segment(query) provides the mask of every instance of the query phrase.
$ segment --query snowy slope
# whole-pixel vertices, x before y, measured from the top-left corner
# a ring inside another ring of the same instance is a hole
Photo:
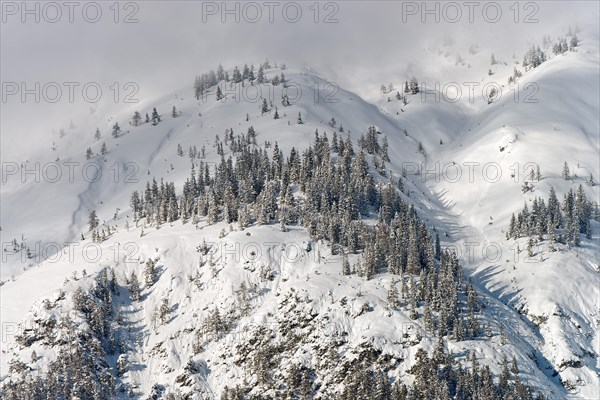
[[[189,174],[188,147],[206,148],[208,163],[220,161],[213,145],[216,134],[223,138],[227,128],[239,134],[254,126],[258,144],[277,142],[286,155],[292,147],[302,151],[313,141],[315,129],[332,133],[328,121],[334,117],[355,143],[371,124],[389,138],[390,169],[396,177],[407,171],[409,196],[423,220],[448,235],[441,237],[443,246],[459,249],[460,260],[487,307],[482,317],[491,325],[495,335],[489,340],[448,341],[448,348],[463,358],[469,348],[498,375],[502,356],[516,356],[526,382],[558,398],[594,398],[600,394],[598,376],[599,331],[598,224],[594,222],[592,240],[582,239],[582,247],[550,254],[542,248],[533,263],[521,252],[516,260],[514,242],[504,239],[510,217],[536,196],[546,196],[551,186],[561,195],[583,182],[587,197],[598,200],[599,190],[584,183],[586,176],[600,177],[598,123],[598,88],[598,38],[584,36],[579,51],[555,57],[523,76],[518,83],[535,82],[539,88],[539,103],[516,102],[509,95],[490,105],[485,100],[433,103],[412,94],[404,107],[391,92],[370,103],[307,69],[285,69],[287,79],[302,90],[297,102],[287,108],[280,105],[282,86],[273,87],[269,98],[278,109],[280,120],[273,119],[274,110],[261,116],[259,99],[253,100],[238,87],[236,93],[221,83],[226,99],[217,103],[212,93],[205,99],[196,100],[188,83],[175,92],[120,111],[114,115],[76,120],[75,128],[57,141],[57,151],[31,155],[29,163],[57,162],[66,174],[68,162],[77,162],[75,179],[22,183],[19,176],[8,178],[2,189],[2,242],[23,237],[34,253],[34,260],[25,259],[21,251],[2,259],[0,297],[3,332],[1,374],[6,378],[12,354],[28,359],[31,351],[16,344],[11,329],[23,321],[35,326],[33,313],[44,314],[42,299],[90,285],[93,278],[80,278],[83,269],[92,277],[105,267],[114,268],[121,283],[134,271],[140,277],[146,258],[159,258],[160,279],[151,288],[143,287],[143,301],[134,305],[121,295],[119,300],[130,332],[132,367],[122,379],[148,395],[155,382],[176,388],[190,358],[203,366],[200,385],[208,396],[246,378],[235,362],[261,326],[279,332],[288,320],[313,315],[306,329],[310,339],[288,357],[296,361],[315,356],[342,332],[346,332],[343,352],[351,353],[366,343],[405,362],[397,367],[398,376],[410,379],[407,373],[417,347],[432,349],[436,339],[426,336],[419,346],[406,343],[405,333],[415,326],[404,312],[391,312],[384,306],[392,276],[383,273],[370,281],[341,275],[341,261],[323,242],[306,251],[309,236],[303,228],[294,227],[284,234],[275,226],[253,226],[242,232],[223,223],[212,226],[175,223],[142,229],[134,223],[128,201],[133,190],[141,191],[153,177],[174,181],[178,191]],[[199,356],[193,350],[194,331],[216,306],[223,313],[233,310],[241,282],[260,288],[251,302],[252,312],[240,319],[226,338],[216,341],[208,340]],[[83,245],[90,244],[86,218],[95,209],[102,222],[117,229],[102,245],[100,260],[91,260]],[[34,249],[37,241],[78,244],[47,261]],[[216,243],[215,267],[204,266],[200,277],[195,276],[201,256],[196,248],[204,241]],[[128,124],[135,109],[149,114],[155,106],[164,120],[157,126]],[[523,194],[520,187],[530,168],[529,163],[540,165],[543,178],[531,193]],[[173,309],[170,322],[156,328],[151,315],[166,295]],[[91,183],[76,172],[87,162],[101,167],[102,179]],[[572,182],[561,180],[560,173],[564,160],[580,178]],[[496,66],[494,80],[506,82],[514,65]],[[229,245],[245,249],[252,243],[258,244],[259,261],[242,251],[227,251]],[[491,163],[501,171],[500,179],[485,179],[481,168]],[[502,255],[493,261],[480,252],[490,242]],[[287,295],[302,298],[300,310],[289,310]],[[117,139],[110,137],[111,127],[117,120],[125,133]],[[261,278],[260,269],[272,267],[274,280]],[[39,346],[40,364],[54,356]],[[486,79],[486,68],[464,73]],[[104,136],[98,143],[91,140],[97,126]],[[88,161],[83,157],[88,146],[98,155]],[[455,164],[462,167],[461,179],[454,179]],[[499,329],[505,329],[508,344],[501,343]],[[106,142],[108,154],[99,156],[101,143]],[[425,77],[427,81],[455,79],[451,77]],[[169,115],[174,105],[180,113],[175,119]],[[55,313],[70,313],[67,303]],[[182,146],[185,156],[177,156],[177,144]],[[472,181],[468,175],[468,165],[474,165]],[[282,70],[267,70],[267,79]],[[565,389],[560,381],[572,383],[572,390]],[[295,124],[299,112],[305,124]],[[518,175],[511,177],[516,162]],[[416,151],[420,142],[425,154]],[[473,258],[466,252],[475,247]],[[367,303],[369,312],[360,312]]]
[[[429,143],[430,155],[417,176],[431,191],[448,212],[449,232],[453,248],[458,249],[474,281],[489,294],[521,312],[531,321],[547,320],[536,328],[543,353],[560,373],[561,378],[582,387],[581,394],[584,398],[598,397],[598,368],[600,291],[598,229],[597,223],[591,240],[585,240],[579,249],[550,253],[542,243],[534,257],[528,257],[525,251],[518,253],[516,242],[504,240],[511,214],[519,211],[536,197],[547,198],[550,188],[554,188],[560,197],[568,191],[582,185],[587,197],[597,202],[600,197],[599,187],[587,184],[591,173],[595,180],[600,172],[599,152],[600,134],[599,120],[598,38],[583,34],[583,43],[577,52],[557,56],[519,78],[519,97],[514,97],[515,90],[505,86],[502,99],[490,105],[478,95],[470,106],[477,111],[463,119],[464,125],[446,125]],[[493,77],[482,75],[481,79],[505,84],[515,65],[496,66]],[[542,171],[542,180],[533,182],[534,190],[523,195],[520,187],[537,165]],[[566,181],[560,177],[564,161],[578,178]],[[585,359],[583,368],[564,367],[572,359]],[[434,103],[418,105],[432,112],[440,106]],[[421,119],[409,108],[401,117]],[[452,130],[456,140],[447,141],[443,135]],[[526,249],[526,239],[519,240],[520,250]],[[444,145],[435,142],[438,137],[444,139]],[[577,97],[572,101],[565,90]],[[533,92],[532,102],[524,101]]]

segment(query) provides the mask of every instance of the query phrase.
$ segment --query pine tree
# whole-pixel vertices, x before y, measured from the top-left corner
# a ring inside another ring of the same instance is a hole
[[[115,138],[117,138],[119,135],[121,131],[121,128],[119,126],[117,122],[113,125],[112,136]]]
[[[429,333],[433,333],[435,330],[435,323],[434,321],[429,303],[425,303],[424,307],[423,316],[423,320],[425,327],[425,328]]]
[[[441,248],[439,236],[438,232],[436,230],[435,239],[435,244],[434,255],[435,259],[440,260],[442,251]]]
[[[156,126],[161,120],[156,108],[154,106],[152,113],[152,124]]]
[[[99,220],[96,214],[96,210],[92,210],[89,215],[88,222],[90,232],[91,231],[93,231],[99,224]]]
[[[528,257],[530,257],[530,258],[534,256],[533,247],[534,249],[534,242],[533,238],[530,237],[527,243],[527,249]]]
[[[263,99],[263,102],[261,108],[261,113],[263,114],[267,113],[269,109],[268,107],[267,100],[265,99]]]
[[[215,339],[219,337],[220,333],[225,332],[225,324],[217,307],[212,311],[209,315],[206,321],[207,326],[206,327],[209,333],[211,333]]]
[[[164,325],[171,313],[171,308],[169,304],[169,301],[167,297],[163,297],[161,304],[158,310],[158,318],[160,321],[160,323]]]
[[[579,246],[580,244],[580,234],[579,217],[579,213],[577,208],[576,208],[572,219],[570,236],[571,236],[570,244],[574,246]]]
[[[176,109],[176,106],[173,106],[171,115],[172,115],[173,118],[176,118],[178,115],[178,113]]]
[[[139,112],[137,111],[135,111],[133,117],[132,116],[133,125],[137,127],[139,124],[141,120],[141,116]]]
[[[568,165],[566,161],[565,160],[563,167],[563,169],[561,175],[562,179],[567,180],[571,179],[570,178],[570,174]]]
[[[157,277],[157,273],[155,267],[155,261],[151,259],[147,259],[144,270],[144,277],[145,283],[147,287],[151,287],[156,281]]]
[[[387,295],[387,299],[388,307],[392,309],[396,309],[400,307],[399,295],[398,290],[396,286],[396,282],[393,278],[392,280]]]
[[[579,41],[575,33],[571,39],[570,44],[570,49],[571,51],[575,51],[575,48],[578,46],[579,42]]]
[[[388,155],[388,148],[389,146],[387,136],[384,136],[383,143],[381,149],[381,156],[383,161],[386,162],[390,162],[390,159]]]
[[[99,141],[101,137],[101,134],[99,128],[97,128],[95,132],[94,137],[95,141]]]
[[[88,149],[86,151],[86,158],[87,160],[91,159],[91,158],[93,155],[92,149],[88,147]]]
[[[417,79],[413,76],[410,80],[410,84],[409,85],[411,94],[415,94],[419,93],[419,87]]]
[[[242,80],[242,76],[237,66],[235,66],[234,69],[232,76],[233,82],[236,83],[240,83]]]
[[[548,233],[548,239],[549,241],[548,246],[548,250],[551,252],[555,252],[556,250],[555,244],[556,240],[555,236],[554,227],[552,222],[549,218],[548,220],[547,227],[546,229]]]
[[[265,76],[263,66],[261,65],[258,70],[257,77],[257,83],[259,84],[263,84],[265,81]]]
[[[213,193],[210,197],[209,205],[208,210],[208,223],[211,224],[218,222],[219,218],[219,209],[216,197],[217,196]]]
[[[297,123],[298,124],[303,124],[303,120],[302,119],[300,111],[298,114]]]
[[[345,275],[350,275],[351,273],[351,269],[349,261],[347,256],[345,255],[344,254],[342,265],[342,274]]]
[[[338,142],[337,134],[335,130],[334,129],[332,138],[331,151],[334,153],[340,153]]]
[[[133,273],[132,271],[129,281],[129,289],[131,293],[131,300],[135,302],[139,301],[140,299],[140,295],[141,293],[139,283],[137,276],[134,271]]]

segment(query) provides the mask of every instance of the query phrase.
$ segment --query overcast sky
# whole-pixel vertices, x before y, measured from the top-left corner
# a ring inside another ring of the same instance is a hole
[[[579,24],[586,29],[598,30],[598,1],[552,1],[520,3],[518,16],[512,2],[478,3],[470,9],[462,0],[452,4],[427,2],[434,11],[437,3],[439,22],[435,21],[436,13],[423,15],[422,2],[373,1],[303,2],[292,3],[259,1],[249,6],[245,3],[227,2],[228,9],[240,11],[224,15],[221,2],[167,1],[121,2],[117,13],[112,1],[92,4],[74,1],[71,9],[61,1],[54,3],[28,3],[29,13],[23,10],[22,2],[2,2],[1,49],[1,76],[3,91],[1,120],[3,157],[17,148],[31,145],[36,135],[47,134],[92,105],[81,96],[81,85],[96,81],[103,90],[102,102],[111,96],[111,82],[135,82],[139,88],[138,99],[149,98],[189,84],[191,95],[194,75],[216,67],[220,61],[226,68],[247,62],[258,63],[266,58],[296,66],[308,65],[342,86],[361,93],[407,71],[411,59],[426,45],[447,38],[500,52],[527,47],[529,43],[539,42],[543,34],[549,34],[554,38],[571,25]],[[7,87],[12,82],[34,88],[34,82],[63,84],[63,97],[56,105],[42,99],[37,105],[32,94],[22,104],[19,94],[8,96]],[[73,105],[68,102],[68,88],[63,82],[78,82]],[[60,16],[56,10],[55,3],[60,5]],[[103,14],[97,17],[98,7]]]

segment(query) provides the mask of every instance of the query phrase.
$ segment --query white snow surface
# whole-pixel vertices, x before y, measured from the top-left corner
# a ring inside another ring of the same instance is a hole
[[[22,169],[2,181],[2,248],[14,238],[48,246],[48,260],[36,253],[33,261],[3,251],[0,292],[2,328],[0,373],[6,378],[8,361],[14,353],[29,357],[14,341],[14,332],[31,323],[34,314],[42,311],[41,300],[89,283],[94,275],[105,266],[114,267],[121,282],[134,270],[140,277],[145,259],[159,257],[160,279],[152,288],[143,288],[143,302],[126,305],[128,322],[140,329],[135,361],[139,366],[123,378],[147,394],[154,382],[172,383],[191,355],[192,336],[184,333],[200,323],[215,306],[224,312],[231,306],[241,282],[258,283],[260,265],[270,265],[276,277],[253,302],[253,310],[225,340],[210,344],[198,358],[207,362],[206,390],[218,395],[222,388],[244,378],[227,355],[254,326],[273,323],[287,316],[280,300],[291,293],[312,299],[305,306],[330,317],[313,336],[317,345],[335,332],[348,332],[351,345],[367,342],[409,361],[418,347],[399,347],[403,331],[413,324],[406,314],[385,309],[385,298],[392,276],[382,273],[370,281],[341,275],[341,262],[324,243],[313,243],[313,251],[304,250],[310,239],[305,230],[297,226],[282,234],[276,226],[251,226],[243,232],[222,223],[210,226],[202,219],[198,228],[181,222],[143,229],[133,222],[128,200],[133,190],[142,190],[152,177],[174,181],[179,194],[189,171],[188,146],[207,147],[207,162],[220,160],[213,146],[214,138],[230,127],[237,135],[252,125],[256,130],[258,143],[277,142],[286,155],[293,146],[302,152],[313,141],[315,128],[332,135],[327,122],[333,117],[355,141],[373,124],[390,140],[390,168],[396,176],[407,170],[411,197],[423,221],[441,231],[442,246],[457,248],[468,277],[472,279],[487,306],[483,313],[496,332],[502,323],[509,339],[506,345],[494,339],[448,343],[459,358],[470,348],[498,374],[501,357],[516,355],[525,381],[557,398],[600,398],[600,301],[599,226],[594,221],[592,238],[577,248],[550,253],[543,243],[531,260],[505,237],[509,219],[537,196],[546,198],[552,186],[559,197],[582,184],[588,198],[599,201],[599,187],[584,183],[589,176],[600,177],[599,77],[598,38],[582,32],[579,50],[554,57],[527,73],[511,59],[490,67],[488,53],[463,56],[470,67],[450,65],[447,76],[418,77],[428,82],[481,81],[503,83],[503,97],[492,105],[477,95],[472,103],[465,94],[458,102],[432,101],[433,94],[410,96],[406,106],[395,99],[395,93],[373,95],[369,103],[354,93],[329,85],[327,79],[306,68],[290,68],[282,72],[302,90],[297,102],[288,108],[280,105],[282,86],[269,87],[281,118],[273,120],[274,110],[262,117],[252,87],[244,98],[221,84],[227,100],[218,103],[213,94],[198,101],[192,95],[191,81],[176,92],[123,109],[117,114],[80,118],[63,139],[55,138],[58,150],[29,156],[26,168],[57,162],[63,174],[56,182],[21,180]],[[198,267],[197,247],[205,240],[216,244],[217,278],[204,269],[202,291],[187,279]],[[102,222],[118,231],[101,245],[91,245],[86,219],[93,208]],[[174,309],[172,321],[153,330],[150,314],[166,295]],[[127,124],[134,110],[150,113],[155,105],[164,120],[157,126]],[[541,167],[542,180],[534,183],[534,191],[523,195],[520,187],[534,165]],[[94,183],[82,178],[82,166],[92,162],[101,167],[102,178]],[[506,84],[514,66],[525,73],[519,80],[519,102]],[[424,51],[423,62],[444,62],[452,50]],[[578,178],[565,182],[560,176],[564,160]],[[85,161],[85,151],[89,146],[97,155],[104,140],[109,152]],[[116,140],[109,135],[116,120],[125,133]],[[533,91],[524,89],[528,82],[536,84],[535,102],[524,102]],[[342,311],[338,300],[346,296],[351,317]],[[54,255],[50,243],[71,244]],[[373,310],[353,318],[364,302]],[[419,346],[430,348],[436,339],[426,336]],[[97,126],[104,136],[98,143],[91,139]],[[568,360],[581,360],[581,368],[564,366]],[[258,259],[249,260],[247,249],[257,248]],[[74,162],[74,179],[69,179],[68,162]],[[563,389],[560,380],[574,384],[574,390]],[[177,119],[170,116],[172,105],[181,112]],[[80,279],[63,284],[76,270]],[[175,154],[179,143],[185,151],[184,158]],[[152,349],[161,342],[163,351],[159,356]],[[267,79],[282,70],[267,70]],[[100,248],[99,260],[88,260]],[[305,124],[295,124],[299,111]],[[420,141],[426,154],[416,152]],[[525,238],[518,241],[521,249],[526,247]],[[81,279],[83,268],[91,277]],[[402,82],[393,82],[401,92]],[[222,228],[227,236],[219,238]]]

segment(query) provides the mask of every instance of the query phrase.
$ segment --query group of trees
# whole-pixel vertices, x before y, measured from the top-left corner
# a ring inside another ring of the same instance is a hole
[[[178,196],[173,182],[147,182],[144,192],[132,192],[130,203],[134,218],[156,226],[177,220],[198,222],[204,216],[211,225],[220,221],[231,224],[236,222],[242,230],[253,224],[261,225],[278,223],[284,232],[291,223],[305,227],[313,240],[327,240],[333,254],[343,254],[342,275],[356,274],[368,280],[377,274],[385,272],[395,275],[386,297],[389,309],[407,308],[412,319],[421,321],[428,332],[439,337],[439,345],[430,358],[422,349],[417,354],[416,363],[410,372],[416,378],[411,386],[398,381],[392,385],[386,370],[351,368],[345,377],[344,391],[330,398],[398,399],[445,398],[468,399],[533,398],[531,390],[520,382],[516,362],[510,370],[506,361],[499,383],[495,384],[488,367],[480,367],[473,356],[470,368],[463,368],[444,348],[444,337],[458,341],[479,336],[483,333],[478,317],[481,307],[476,290],[465,279],[455,253],[441,250],[438,231],[429,229],[420,219],[413,205],[403,199],[403,177],[386,174],[385,162],[389,162],[387,137],[380,145],[377,129],[371,125],[360,139],[356,151],[350,137],[341,140],[334,129],[331,141],[326,133],[315,132],[314,142],[301,152],[293,148],[286,156],[276,141],[270,150],[256,146],[256,133],[251,126],[247,133],[235,135],[233,129],[227,130],[224,143],[216,136],[215,145],[221,160],[212,172],[205,162],[192,163],[190,174]],[[105,358],[118,352],[112,324],[117,319],[111,296],[117,293],[115,278],[104,269],[90,295],[78,289],[73,296],[74,307],[89,324],[89,343],[77,342],[67,354],[60,354],[51,366],[55,374],[37,375],[22,373],[22,382],[7,385],[10,399],[41,398],[36,394],[21,395],[20,386],[33,382],[54,398],[78,397],[107,398],[114,394],[114,378],[109,371]],[[577,245],[574,232],[588,232],[591,207],[580,186],[577,195],[570,191],[563,202],[562,211],[553,190],[546,206],[542,199],[535,199],[532,214],[525,208],[511,223],[508,237],[548,233],[564,227],[566,241]],[[301,368],[293,372],[285,389],[292,396],[311,396],[318,371]],[[156,260],[148,259],[142,276],[146,287],[151,287],[158,278]],[[228,328],[218,309],[213,309],[206,324],[218,333]],[[227,73],[220,68],[196,80],[204,89],[215,80],[226,79]],[[127,281],[132,301],[141,300],[140,282],[134,271]],[[172,310],[166,297],[155,311],[156,321],[165,322]],[[267,381],[269,358],[266,350],[257,360],[263,383]],[[223,399],[244,398],[245,387],[224,390]],[[418,94],[418,83],[414,77],[404,88],[407,93]],[[90,229],[95,233],[100,222],[93,210],[89,219]],[[126,372],[125,357],[119,356],[118,375]],[[72,380],[84,373],[84,385],[74,384]],[[381,182],[371,174],[372,169],[388,179]],[[157,124],[161,119],[154,107],[152,119]],[[246,78],[236,68],[233,79]],[[190,159],[197,158],[196,148],[190,148]],[[224,146],[228,146],[231,154],[225,159]],[[133,124],[139,123],[140,115],[136,111]],[[349,254],[356,255],[353,266],[349,261]],[[71,363],[82,371],[71,370]],[[332,119],[329,126],[335,128],[336,122]]]
[[[513,74],[509,77],[508,82],[509,85],[515,82],[521,77],[522,77],[522,72],[516,69],[518,68],[514,67]]]
[[[515,358],[509,361],[505,354],[502,360],[500,376],[495,379],[488,364],[480,364],[475,352],[467,351],[464,361],[459,361],[453,353],[448,351],[446,341],[440,337],[429,354],[420,347],[416,352],[413,365],[407,372],[412,376],[411,380],[394,377],[394,364],[390,363],[389,356],[367,344],[363,344],[359,354],[341,354],[330,348],[321,352],[318,363],[294,362],[284,364],[280,353],[286,351],[285,346],[272,342],[266,343],[255,337],[247,374],[249,379],[233,387],[226,386],[221,394],[220,400],[236,400],[270,398],[293,399],[325,398],[339,400],[394,400],[449,399],[466,400],[478,399],[493,400],[509,399],[532,400],[546,400],[542,393],[534,393],[533,389],[523,381]],[[268,338],[275,337],[274,333],[264,328],[259,333]],[[237,347],[245,352],[245,344]],[[334,382],[340,384],[328,385],[323,382]]]
[[[531,243],[548,239],[548,247],[550,251],[556,251],[555,243],[562,243],[570,247],[580,245],[580,234],[584,234],[587,238],[591,238],[591,225],[590,220],[594,218],[600,221],[600,215],[598,211],[598,203],[594,204],[588,200],[581,184],[576,191],[571,190],[563,196],[562,205],[558,200],[555,190],[551,188],[547,201],[537,197],[533,200],[531,212],[526,202],[523,209],[515,217],[514,212],[511,218],[507,235],[507,239],[514,239],[529,236]]]
[[[428,229],[418,216],[414,206],[403,199],[403,177],[390,174],[384,182],[374,178],[368,156],[389,162],[386,139],[380,144],[377,129],[371,125],[355,150],[351,138],[339,139],[334,131],[331,143],[326,133],[315,132],[314,142],[301,152],[292,147],[286,157],[276,142],[267,149],[256,146],[256,133],[253,128],[237,136],[229,129],[224,144],[217,136],[214,147],[220,148],[221,160],[212,172],[206,162],[192,163],[191,173],[178,197],[174,183],[154,180],[147,183],[143,193],[132,192],[131,207],[135,218],[157,226],[178,220],[199,222],[199,217],[206,217],[211,224],[221,221],[238,224],[242,230],[251,225],[278,223],[283,231],[290,224],[303,225],[314,240],[323,240],[329,243],[333,254],[342,254],[342,275],[356,274],[367,279],[384,272],[395,275],[386,297],[390,310],[408,309],[410,318],[421,321],[426,330],[444,340],[463,340],[484,334],[479,319],[481,306],[476,291],[465,279],[456,255],[441,248],[437,231]],[[503,373],[498,384],[494,383],[488,368],[479,366],[473,357],[470,370],[454,361],[441,345],[431,357],[421,351],[411,372],[415,377],[414,384],[392,383],[385,369],[351,368],[345,376],[344,392],[331,395],[335,399],[359,398],[393,399],[446,398],[469,399],[476,397],[493,399],[511,396],[531,400],[531,390],[521,383],[516,372]],[[73,298],[76,310],[89,322],[91,343],[80,344],[88,353],[81,356],[87,364],[74,363],[87,374],[90,390],[105,390],[108,398],[113,393],[115,377],[107,371],[106,355],[119,354],[114,368],[118,376],[127,372],[126,359],[113,336],[113,324],[116,318],[112,297],[117,291],[115,279],[105,269],[90,295],[78,289]],[[56,372],[42,376],[23,373],[21,385],[35,381],[55,398],[78,396],[87,399],[87,392],[76,392],[81,386],[72,384],[67,394],[56,394],[55,382],[71,382],[67,376],[79,376],[67,365],[73,356],[60,355],[56,363],[62,363],[62,367],[52,365]],[[277,389],[295,396],[310,396],[317,388],[314,383],[320,371],[304,368],[293,371],[286,385]],[[254,364],[261,384],[268,384],[271,364],[268,348],[256,354]],[[227,321],[215,307],[205,324],[217,336],[228,329]],[[151,287],[158,278],[156,259],[145,262],[143,277],[144,287]],[[141,301],[141,283],[133,271],[126,282],[134,302]],[[155,323],[165,323],[172,311],[166,297],[155,310]],[[243,398],[247,387],[224,390],[223,399]],[[20,396],[16,385],[9,387],[10,399],[37,398]],[[97,215],[90,215],[90,228],[98,229]],[[225,159],[223,146],[229,146],[231,155]],[[350,254],[354,255],[355,264],[349,262]],[[89,349],[99,349],[92,357]],[[575,197],[573,208],[579,207]]]
[[[530,49],[526,53],[523,59],[522,65],[526,68],[535,68],[545,62],[547,58],[545,52],[541,50],[539,46],[532,45]]]
[[[130,198],[135,219],[146,218],[146,222],[158,225],[180,219],[197,221],[204,216],[211,225],[219,221],[238,224],[242,230],[254,223],[259,225],[278,223],[283,231],[289,223],[303,225],[315,240],[327,240],[334,254],[346,253],[361,254],[354,266],[344,261],[344,274],[357,274],[370,280],[377,273],[388,272],[402,277],[402,304],[410,305],[412,317],[418,318],[421,307],[428,327],[443,336],[453,334],[458,340],[478,336],[481,331],[476,316],[479,310],[469,285],[464,282],[455,254],[441,252],[437,231],[434,238],[411,205],[403,201],[398,189],[403,183],[389,175],[387,183],[377,183],[371,174],[367,155],[371,153],[387,161],[387,139],[380,145],[376,128],[371,126],[360,142],[361,147],[356,154],[351,139],[338,140],[336,133],[331,145],[326,133],[315,132],[315,142],[301,154],[293,147],[286,158],[275,142],[270,157],[266,150],[250,145],[246,135],[239,135],[236,141],[229,136],[228,143],[236,157],[222,158],[214,171],[210,171],[207,164],[200,162],[198,172],[193,164],[190,178],[184,183],[182,196],[177,197],[173,183],[148,183],[142,196],[136,190]],[[363,218],[374,216],[378,219],[375,225],[364,223]],[[217,138],[215,145],[223,143]]]
[[[170,182],[165,183],[161,178],[160,187],[154,178],[151,185],[148,181],[142,197],[136,190],[131,197],[130,204],[136,220],[141,216],[145,217],[148,223],[156,222],[157,226],[165,222],[171,222],[179,219],[179,212],[180,208],[178,204],[174,183]],[[184,206],[181,210],[185,210]]]
[[[220,64],[217,68],[215,73],[214,69],[206,73],[196,76],[193,87],[194,89],[194,96],[198,99],[206,94],[212,88],[220,82],[235,83],[243,83],[247,80],[251,85],[258,84],[263,84],[268,82],[266,75],[265,70],[270,69],[271,65],[267,59],[259,65],[258,70],[252,63],[249,67],[246,63],[241,70],[235,65],[231,75]],[[283,72],[279,75],[275,75],[270,82],[275,86],[287,81]],[[223,97],[220,87],[217,87],[217,101]],[[283,63],[280,69],[286,69]]]
[[[542,394],[535,395],[530,387],[522,382],[516,361],[514,357],[511,364],[505,356],[502,363],[502,370],[499,381],[495,383],[489,366],[480,364],[473,352],[467,354],[467,365],[455,360],[454,355],[446,350],[443,340],[439,340],[434,350],[429,354],[423,349],[416,350],[415,363],[409,372],[414,378],[413,384],[409,384],[398,378],[392,385],[385,371],[378,368],[366,368],[357,362],[352,365],[344,380],[344,388],[340,393],[329,397],[338,400],[347,400],[351,399],[364,400],[398,400],[443,399],[469,400],[474,399],[497,400],[503,399],[538,400],[546,399]]]
[[[568,51],[575,51],[575,48],[579,45],[579,40],[575,34],[570,39],[569,43],[567,43],[567,39],[563,37],[559,37],[557,41],[552,48],[554,54],[556,55],[564,53]]]
[[[156,108],[154,106],[151,117],[147,112],[145,115],[145,123],[152,122],[152,125],[156,126],[160,121],[161,123],[161,118]],[[112,132],[111,134],[114,139],[119,138],[123,131],[117,121],[112,127]],[[135,111],[131,121],[131,125],[138,127],[142,122],[142,117],[139,111]],[[99,141],[102,136],[99,128],[97,128],[94,134],[94,141]],[[86,154],[85,156],[88,160],[92,158],[94,154],[90,146],[86,150]],[[100,154],[105,155],[107,152],[107,147],[105,142],[102,143]],[[175,106],[173,106],[171,115],[175,118],[179,115],[178,111],[177,111]]]
[[[151,116],[146,112],[145,117],[144,123],[148,123],[152,120],[152,125],[156,126],[160,121],[161,123],[161,118],[155,106],[152,111]],[[137,127],[142,123],[142,117],[139,111],[135,111],[132,117],[131,124]],[[175,105],[174,107],[173,105],[172,114],[174,118],[178,116]],[[118,124],[115,125],[118,126]]]
[[[419,93],[419,86],[417,78],[413,76],[409,81],[405,81],[404,86],[404,93],[409,94],[415,94]]]
[[[30,346],[35,342],[55,351],[56,357],[43,367],[35,366],[41,373],[31,374],[32,367],[20,361],[13,361],[11,365],[10,380],[4,380],[1,394],[3,399],[14,400],[72,399],[104,399],[113,398],[116,393],[116,377],[113,369],[107,361],[111,357],[124,351],[118,338],[117,311],[112,298],[119,293],[114,271],[105,268],[99,274],[94,285],[88,293],[79,288],[72,295],[73,313],[57,319],[55,315],[49,313],[50,317],[38,323],[33,330],[22,332],[16,340],[24,346]],[[46,302],[46,307],[49,311],[56,305]],[[64,296],[57,301],[66,301]],[[32,365],[37,361],[32,357]]]
[[[576,34],[572,32],[570,27],[565,39],[565,37],[559,37],[552,47],[552,52],[556,55],[562,54],[568,51],[575,51],[579,44],[579,40]],[[535,68],[547,60],[546,54],[539,46],[532,45],[530,49],[525,54],[522,65],[526,70],[530,68]],[[550,38],[543,37],[543,47],[547,48],[551,42]]]

